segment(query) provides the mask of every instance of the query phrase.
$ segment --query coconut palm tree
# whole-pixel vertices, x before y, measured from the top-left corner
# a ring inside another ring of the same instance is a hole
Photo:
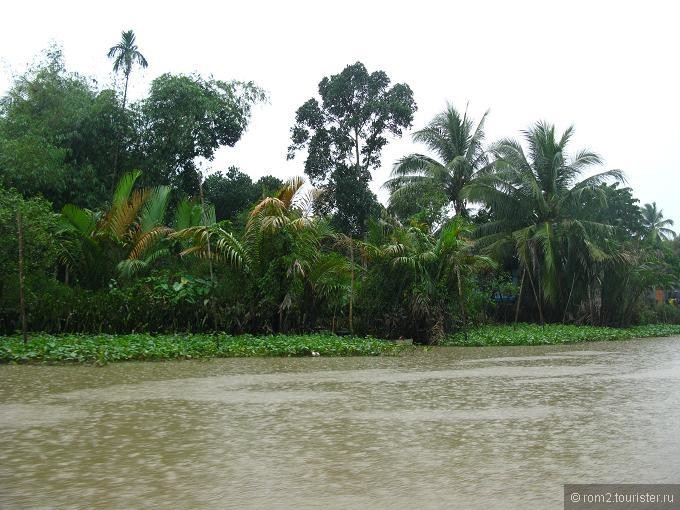
[[[645,231],[644,238],[653,242],[660,240],[670,240],[676,238],[676,233],[668,227],[673,226],[673,220],[669,219],[664,219],[663,211],[657,208],[656,201],[651,204],[646,204],[641,208],[642,220],[642,224]]]
[[[404,157],[397,161],[393,168],[391,178],[383,185],[391,192],[390,205],[396,208],[423,195],[432,196],[434,192],[439,192],[444,200],[438,207],[452,203],[456,214],[467,216],[466,199],[459,194],[463,187],[482,169],[488,165],[487,153],[484,148],[484,123],[488,112],[484,114],[477,125],[465,112],[462,116],[452,105],[448,105],[445,111],[437,115],[425,128],[414,133],[413,140],[422,143],[433,153],[434,157],[416,153]]]
[[[505,139],[493,145],[492,152],[496,158],[492,168],[482,172],[465,187],[462,194],[465,198],[482,204],[489,209],[493,220],[477,228],[478,246],[498,255],[512,253],[518,257],[524,276],[528,276],[541,320],[545,303],[555,305],[563,299],[569,303],[577,278],[586,275],[590,264],[604,259],[608,255],[602,248],[602,242],[613,229],[610,225],[590,220],[587,208],[582,207],[582,199],[585,192],[596,195],[603,190],[598,185],[608,180],[623,181],[623,174],[618,170],[610,170],[579,180],[584,171],[603,162],[597,154],[583,150],[572,156],[568,156],[567,149],[574,130],[571,126],[558,138],[553,125],[539,122],[523,133],[527,151],[517,140]]]
[[[125,77],[125,82],[122,106],[125,110],[128,88],[129,78],[134,64],[138,64],[142,68],[148,68],[148,62],[138,49],[136,42],[136,36],[132,30],[122,32],[120,41],[109,49],[107,56],[114,59],[113,71],[117,73],[122,71]]]

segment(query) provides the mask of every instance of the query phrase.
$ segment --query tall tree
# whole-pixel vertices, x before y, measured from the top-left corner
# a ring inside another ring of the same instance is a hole
[[[251,82],[225,81],[203,78],[199,76],[163,74],[152,81],[149,96],[141,104],[140,110],[143,123],[140,161],[145,169],[145,177],[148,184],[172,184],[185,194],[192,195],[198,191],[199,175],[197,164],[198,158],[213,159],[216,150],[222,146],[232,146],[240,139],[248,124],[253,105],[266,99],[266,93]]]
[[[91,79],[67,70],[64,65],[61,50],[53,46],[48,49],[38,63],[16,79],[7,93],[0,101],[0,183],[7,188],[17,188],[26,197],[41,194],[59,208],[69,202],[88,207],[96,207],[107,198],[112,182],[111,162],[116,152],[117,140],[124,140],[125,115],[112,90],[97,90]]]
[[[134,64],[138,64],[141,68],[148,68],[148,63],[146,59],[139,50],[136,44],[136,36],[132,30],[122,32],[120,41],[109,49],[107,56],[114,59],[113,71],[117,73],[122,71],[125,78],[124,92],[122,106],[125,109],[127,97],[129,78]]]
[[[481,203],[492,211],[494,220],[478,227],[479,245],[498,253],[514,250],[529,281],[542,322],[545,304],[550,305],[557,316],[561,316],[564,302],[570,303],[571,292],[578,278],[591,276],[592,263],[601,261],[607,256],[601,245],[614,228],[609,224],[593,221],[589,211],[581,206],[585,195],[599,194],[604,198],[604,191],[599,185],[609,179],[624,180],[619,169],[601,172],[579,181],[580,175],[588,168],[602,163],[600,156],[592,152],[582,150],[572,157],[566,152],[574,129],[570,127],[560,137],[556,134],[554,126],[543,122],[539,122],[523,133],[528,151],[518,141],[510,139],[501,140],[492,149],[497,159],[492,170],[480,173],[463,191],[464,198]],[[589,286],[588,292],[592,297],[592,290]]]
[[[641,207],[642,219],[642,223],[644,234],[644,238],[654,242],[661,240],[670,240],[676,238],[676,233],[668,227],[673,226],[673,220],[669,219],[664,219],[663,210],[657,208],[656,201],[651,204],[648,203]]]
[[[122,105],[122,110],[125,111],[128,90],[129,78],[132,68],[135,63],[144,68],[148,67],[148,62],[138,49],[136,45],[136,37],[132,29],[121,33],[121,39],[118,44],[110,48],[107,56],[114,59],[113,71],[116,73],[122,71],[124,75],[125,79],[124,91]],[[112,190],[117,180],[120,151],[120,140],[116,140],[116,148],[113,160],[113,169]]]
[[[335,224],[346,233],[355,235],[363,233],[366,219],[378,203],[368,187],[371,178],[370,171],[380,165],[380,154],[387,141],[387,135],[401,136],[403,129],[410,127],[416,107],[412,91],[408,85],[399,83],[390,87],[390,80],[384,71],[368,72],[361,61],[346,67],[341,73],[323,78],[318,86],[320,101],[312,97],[298,109],[291,133],[292,142],[288,150],[288,159],[292,159],[299,150],[307,149],[305,172],[316,186],[323,190],[326,209],[335,213]]]
[[[390,206],[397,209],[406,206],[422,195],[443,199],[447,202],[438,204],[440,208],[448,203],[453,204],[455,213],[467,217],[466,199],[459,194],[463,188],[479,171],[487,166],[489,161],[483,145],[484,137],[484,122],[488,112],[484,114],[477,125],[465,112],[462,116],[452,105],[448,105],[446,110],[438,115],[424,128],[414,133],[413,137],[414,141],[424,144],[436,157],[416,153],[406,156],[397,161],[392,171],[391,179],[385,183],[385,187],[391,191]],[[444,190],[443,194],[432,193],[436,190]]]

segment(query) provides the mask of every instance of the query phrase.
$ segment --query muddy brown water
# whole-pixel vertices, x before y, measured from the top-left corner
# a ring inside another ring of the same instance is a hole
[[[563,483],[680,483],[680,337],[554,347],[440,348],[401,357],[367,358],[242,359],[116,364],[105,366],[0,366],[0,509],[81,508],[129,509],[398,508],[562,509]]]

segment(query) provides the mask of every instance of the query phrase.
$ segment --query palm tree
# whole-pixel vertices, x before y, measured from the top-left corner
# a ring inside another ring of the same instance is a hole
[[[452,311],[451,306],[457,305],[464,329],[467,323],[465,283],[469,274],[482,269],[494,267],[494,263],[487,257],[472,253],[468,236],[471,232],[471,227],[464,218],[457,217],[447,223],[436,236],[421,226],[397,227],[391,230],[386,241],[380,248],[380,256],[386,261],[393,272],[390,277],[395,280],[401,280],[401,294],[400,299],[407,309],[411,326],[423,328],[427,331],[415,331],[420,335],[425,334],[424,338],[435,343],[441,340],[446,332],[446,326]]]
[[[80,276],[81,280],[94,287],[105,284],[113,274],[112,268],[117,267],[118,273],[125,277],[130,277],[147,268],[162,257],[169,255],[169,251],[162,242],[172,230],[163,224],[170,193],[170,188],[166,186],[142,189],[134,189],[135,183],[142,173],[137,170],[123,175],[119,181],[112,199],[111,206],[105,212],[96,212],[70,204],[63,207],[61,215],[62,227],[60,233],[64,238],[62,260],[65,265]]]
[[[254,206],[250,214],[242,237],[236,235],[219,224],[196,226],[177,231],[170,237],[188,242],[188,247],[182,251],[181,256],[192,255],[225,263],[249,279],[256,289],[262,309],[266,309],[265,302],[270,301],[278,306],[278,313],[274,321],[276,331],[282,328],[285,316],[294,310],[307,314],[306,305],[313,307],[317,297],[336,295],[340,292],[340,286],[333,286],[330,276],[348,272],[348,268],[335,258],[331,259],[322,252],[321,247],[323,241],[332,237],[333,233],[326,221],[313,215],[313,205],[316,195],[316,190],[305,191],[303,178],[293,178],[284,184],[276,195],[264,198]]]
[[[125,77],[125,84],[122,106],[125,110],[128,88],[128,84],[133,65],[137,64],[143,68],[148,68],[148,63],[144,56],[140,53],[136,44],[136,36],[132,30],[122,32],[120,41],[109,49],[107,56],[114,59],[113,70],[115,73],[122,71]]]
[[[596,153],[583,150],[570,157],[567,153],[567,147],[573,134],[573,127],[568,128],[558,139],[554,126],[543,122],[539,122],[523,133],[528,150],[524,150],[520,142],[510,139],[501,140],[491,148],[496,160],[489,170],[481,172],[463,191],[463,196],[488,208],[493,220],[477,228],[478,246],[498,255],[512,253],[518,256],[524,276],[528,276],[542,323],[544,302],[555,305],[562,299],[569,305],[577,278],[587,276],[593,263],[603,261],[607,255],[601,244],[614,227],[588,219],[590,212],[581,205],[585,191],[597,195],[603,190],[597,185],[610,179],[623,181],[623,174],[618,170],[605,171],[582,180],[578,179],[587,168],[603,163]],[[566,277],[567,285],[562,285]]]
[[[484,136],[484,124],[488,111],[476,125],[466,112],[462,116],[453,106],[448,105],[446,110],[438,115],[423,129],[416,132],[413,136],[414,141],[422,143],[435,154],[435,157],[415,153],[404,157],[397,161],[392,170],[391,178],[384,185],[391,192],[390,201],[391,207],[398,207],[405,202],[410,202],[416,197],[443,191],[443,200],[453,204],[456,214],[467,216],[466,200],[460,193],[463,187],[482,169],[488,165],[488,158],[483,146]]]
[[[673,226],[674,222],[670,219],[664,219],[663,211],[657,208],[656,201],[651,204],[646,204],[641,208],[642,220],[642,224],[645,231],[644,238],[653,242],[660,240],[670,240],[676,238],[676,233],[668,227]]]

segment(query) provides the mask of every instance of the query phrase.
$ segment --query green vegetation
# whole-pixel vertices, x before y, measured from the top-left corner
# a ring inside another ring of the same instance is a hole
[[[298,151],[307,149],[304,171],[321,191],[316,209],[331,215],[331,223],[346,234],[361,235],[365,233],[367,220],[381,209],[376,198],[369,188],[371,177],[370,170],[379,167],[381,151],[387,142],[386,135],[401,136],[403,129],[410,127],[416,107],[412,91],[407,84],[396,84],[390,87],[390,80],[383,70],[369,73],[361,61],[348,66],[339,74],[323,78],[318,86],[321,102],[312,97],[298,109],[295,116],[295,124],[291,130],[292,142],[288,150],[288,158],[292,159]]]
[[[328,334],[255,336],[247,335],[235,336],[216,334],[194,334],[154,335],[144,334],[114,335],[55,335],[41,334],[33,335],[29,343],[25,345],[19,337],[0,338],[0,363],[61,362],[89,362],[100,363],[139,360],[157,360],[229,357],[314,356],[370,356],[396,354],[404,350],[407,346],[371,338],[343,337]]]
[[[304,154],[304,171],[310,182],[296,176],[284,182],[271,174],[256,181],[235,167],[211,168],[217,150],[237,143],[249,125],[254,106],[267,100],[266,92],[253,83],[195,75],[161,74],[153,79],[144,98],[128,98],[128,81],[136,66],[146,67],[153,57],[138,47],[134,32],[127,30],[107,53],[124,84],[101,88],[94,79],[66,70],[60,49],[51,47],[42,61],[17,78],[0,103],[0,334],[12,335],[21,327],[19,289],[24,289],[28,330],[55,333],[212,333],[265,335],[322,331],[385,338],[410,338],[422,343],[459,342],[475,324],[528,322],[549,323],[545,332],[564,326],[561,335],[524,338],[499,334],[483,342],[558,342],[628,335],[631,329],[569,330],[569,323],[613,328],[648,323],[680,323],[680,310],[670,292],[680,288],[680,243],[656,202],[641,207],[620,170],[603,169],[600,155],[572,146],[573,127],[561,132],[545,121],[525,128],[522,138],[485,142],[486,113],[478,120],[450,105],[412,136],[426,151],[399,157],[385,186],[391,195],[385,208],[370,190],[371,172],[380,168],[384,146],[411,127],[416,107],[413,90],[405,83],[392,84],[386,72],[355,63],[319,81],[318,93],[293,112],[289,158]],[[18,225],[23,226],[25,279],[20,287],[18,276]],[[655,295],[663,288],[671,299],[657,305]],[[480,337],[484,329],[469,331],[468,340]]]
[[[41,333],[32,335],[29,343],[24,343],[20,336],[0,337],[0,363],[104,363],[124,361],[244,357],[360,356],[398,355],[412,350],[407,344],[366,337],[339,336],[330,334],[280,335],[259,336],[247,335],[232,336],[224,333],[200,334],[136,334],[118,335],[100,334],[96,335],[84,334],[56,335]],[[465,334],[459,333],[448,337],[440,344],[450,346],[500,346],[553,345],[597,341],[608,341],[680,335],[680,325],[661,324],[618,328],[568,325],[552,325],[519,324],[515,325],[491,325],[476,327]]]
[[[435,158],[417,153],[406,156],[395,163],[391,178],[384,186],[390,190],[390,208],[402,218],[430,213],[423,218],[432,222],[436,220],[441,221],[442,209],[451,203],[456,214],[468,217],[467,203],[462,191],[476,175],[489,166],[489,156],[483,144],[485,135],[484,124],[488,111],[476,126],[466,113],[462,117],[452,105],[448,105],[446,111],[436,116],[425,128],[415,132],[413,136],[413,140],[424,145],[435,154]]]
[[[638,338],[659,337],[680,335],[680,325],[668,324],[644,325],[625,328],[618,328],[553,324],[542,326],[535,324],[520,324],[514,325],[486,325],[471,330],[466,334],[462,332],[449,336],[443,343],[444,345],[459,346],[470,346],[549,345],[596,341],[628,340]]]

